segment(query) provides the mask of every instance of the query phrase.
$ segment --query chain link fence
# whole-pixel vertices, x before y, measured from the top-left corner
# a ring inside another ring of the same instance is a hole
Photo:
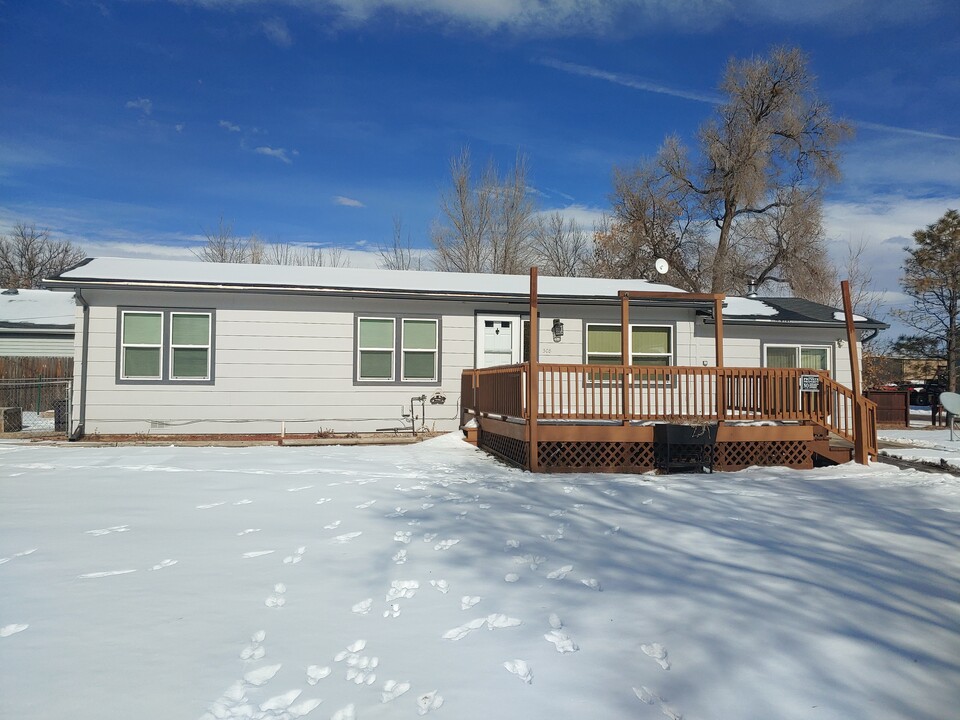
[[[71,389],[71,381],[38,379],[34,380],[0,380],[0,433],[30,433],[67,436],[69,432]]]

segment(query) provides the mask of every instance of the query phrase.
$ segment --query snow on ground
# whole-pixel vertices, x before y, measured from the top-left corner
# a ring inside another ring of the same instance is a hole
[[[945,464],[956,470],[960,470],[960,424],[953,432],[954,440],[950,441],[950,432],[948,428],[919,430],[896,429],[880,430],[877,437],[882,441],[895,443],[908,447],[887,447],[881,450],[882,454],[910,461],[936,464],[940,463]]]
[[[728,720],[814,718],[939,720],[955,716],[960,700],[960,482],[954,476],[851,465],[806,472],[767,468],[732,474],[657,476],[591,475],[535,476],[501,466],[452,435],[412,447],[237,448],[0,446],[0,717],[21,719],[370,718],[674,718]]]

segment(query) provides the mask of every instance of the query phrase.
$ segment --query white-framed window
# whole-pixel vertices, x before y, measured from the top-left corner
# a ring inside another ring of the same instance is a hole
[[[143,311],[122,311],[121,316],[121,325],[120,378],[125,379],[148,380],[162,380],[163,323],[164,317],[163,312]]]
[[[641,366],[653,365],[668,366],[673,363],[673,327],[667,326],[631,325],[629,342],[630,364]],[[621,356],[621,326],[610,324],[587,324],[586,333],[586,364],[596,364],[617,365],[622,364]]]
[[[440,352],[441,325],[439,318],[433,317],[390,315],[356,315],[355,320],[355,385],[439,384],[441,375]]]
[[[395,319],[379,317],[359,317],[357,321],[357,346],[358,350],[357,377],[358,381],[373,381],[388,382],[394,380],[395,357]]]
[[[214,384],[215,352],[215,309],[165,309],[130,307],[119,307],[117,318],[117,350],[116,383],[124,384]]]
[[[170,349],[170,359],[169,378],[173,380],[209,380],[210,374],[211,314],[207,312],[171,312]]]
[[[411,381],[432,382],[437,380],[438,350],[438,321],[434,319],[402,319],[401,344],[402,349],[401,364],[401,377],[403,381]]]
[[[764,366],[770,368],[797,368],[818,371],[830,371],[830,346],[775,344],[769,344],[764,346]]]

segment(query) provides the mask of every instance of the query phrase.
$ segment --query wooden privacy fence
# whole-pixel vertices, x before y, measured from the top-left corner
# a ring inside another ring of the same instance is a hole
[[[826,373],[797,369],[551,364],[538,363],[538,419],[549,421],[602,421],[626,423],[641,421],[699,422],[706,421],[795,421],[816,423],[852,443],[856,438],[856,414],[860,413],[869,452],[876,453],[876,404],[831,379]],[[463,407],[478,414],[530,420],[526,389],[529,370],[526,364],[463,371]],[[818,376],[818,390],[801,391],[801,376]]]
[[[73,358],[67,357],[52,357],[0,356],[0,379],[15,380],[27,379],[31,380],[46,379],[54,379],[71,380],[73,375]]]

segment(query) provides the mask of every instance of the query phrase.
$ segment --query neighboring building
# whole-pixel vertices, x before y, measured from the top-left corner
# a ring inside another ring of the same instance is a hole
[[[74,353],[74,325],[76,313],[76,304],[71,296],[47,290],[29,289],[7,289],[0,292],[0,378],[36,377],[41,374],[48,377],[62,373],[67,376],[72,375],[72,361]]]
[[[75,292],[84,309],[78,320],[72,424],[81,432],[222,434],[338,432],[421,428],[451,431],[459,426],[462,370],[523,361],[529,327],[529,278],[514,276],[313,267],[292,267],[100,258],[89,260],[45,282],[51,289]],[[850,384],[851,372],[842,317],[836,309],[789,299],[729,298],[724,313],[726,366],[800,367],[827,371],[839,383]],[[541,361],[555,363],[616,363],[620,361],[620,290],[678,293],[677,289],[644,281],[541,277],[539,283],[539,339]],[[714,364],[712,303],[672,296],[631,302],[630,353],[635,364],[702,366]],[[879,330],[886,325],[863,317],[856,325],[860,330]]]

